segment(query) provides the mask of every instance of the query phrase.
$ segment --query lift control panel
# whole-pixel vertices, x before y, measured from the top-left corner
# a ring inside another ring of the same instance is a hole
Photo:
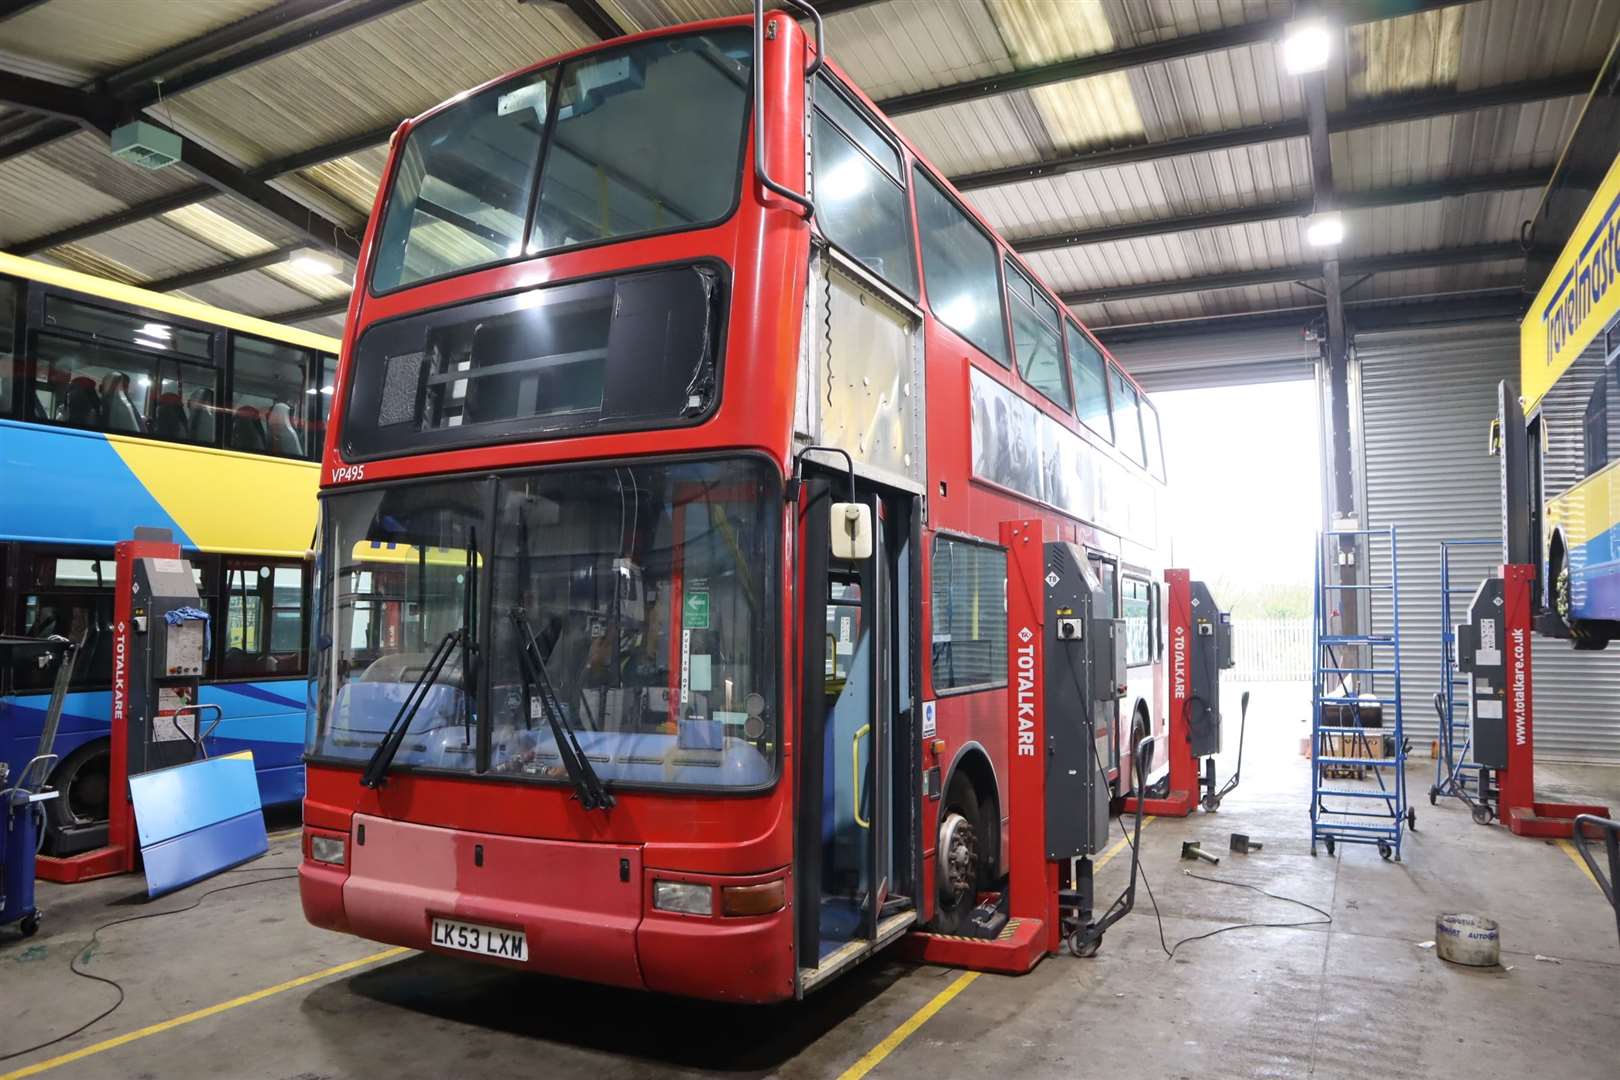
[[[1190,580],[1190,640],[1187,644],[1190,654],[1187,666],[1189,709],[1188,727],[1193,757],[1204,757],[1220,753],[1222,749],[1222,730],[1220,700],[1220,672],[1234,666],[1230,613],[1221,611],[1206,584],[1198,580]]]
[[[128,774],[133,775],[191,761],[198,755],[199,725],[198,692],[206,658],[208,627],[191,566],[176,550],[173,557],[141,554],[129,559],[128,617],[115,644],[114,671],[115,710],[121,706],[128,728]]]
[[[1045,544],[1044,607],[1044,670],[1043,705],[1046,748],[1046,858],[1058,860],[1093,854],[1105,846],[1108,838],[1110,789],[1102,766],[1110,759],[1108,724],[1099,736],[1097,718],[1113,716],[1113,704],[1126,691],[1126,642],[1124,620],[1100,616],[1109,607],[1100,582],[1092,573],[1083,550],[1065,541]]]
[[[1482,582],[1471,602],[1467,621],[1455,627],[1458,669],[1470,676],[1469,703],[1473,737],[1473,759],[1479,764],[1496,770],[1508,767],[1508,721],[1511,672],[1514,647],[1508,640],[1504,582],[1500,576],[1491,575]],[[1519,642],[1519,655],[1523,656],[1523,644]]]

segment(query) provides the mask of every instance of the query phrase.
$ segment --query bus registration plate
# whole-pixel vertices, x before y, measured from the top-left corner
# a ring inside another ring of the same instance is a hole
[[[484,956],[521,961],[528,960],[526,936],[523,932],[434,917],[432,927],[432,943],[436,946],[470,952]]]

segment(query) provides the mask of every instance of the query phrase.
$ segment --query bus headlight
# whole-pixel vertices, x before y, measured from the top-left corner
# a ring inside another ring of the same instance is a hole
[[[656,879],[653,883],[653,905],[655,909],[673,912],[706,916],[714,915],[713,887],[707,884]]]
[[[310,837],[310,856],[311,860],[340,866],[345,864],[345,838],[315,834]]]

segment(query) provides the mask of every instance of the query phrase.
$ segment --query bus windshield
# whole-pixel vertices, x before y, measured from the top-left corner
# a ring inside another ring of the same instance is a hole
[[[413,128],[399,154],[373,260],[372,291],[377,294],[475,268],[570,247],[718,223],[732,212],[739,187],[750,72],[751,38],[746,28],[660,38],[585,56],[555,67],[520,75],[436,113]]]
[[[763,461],[733,460],[546,470],[498,477],[490,483],[430,483],[334,495],[326,498],[322,586],[320,644],[321,709],[309,749],[316,756],[357,761],[370,757],[445,634],[463,625],[467,580],[489,569],[488,602],[473,630],[485,651],[473,680],[463,680],[458,656],[431,683],[394,760],[397,766],[487,772],[515,780],[568,781],[553,719],[573,735],[601,782],[712,788],[756,788],[772,781],[778,750],[775,564],[781,491],[774,470]],[[518,625],[531,629],[543,678],[526,678]],[[468,724],[465,692],[475,696],[481,721]],[[547,715],[550,700],[563,715]]]

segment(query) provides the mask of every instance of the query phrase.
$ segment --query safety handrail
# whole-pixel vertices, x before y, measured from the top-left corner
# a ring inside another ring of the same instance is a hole
[[[804,219],[808,220],[814,216],[815,206],[810,198],[783,185],[770,176],[766,158],[767,150],[764,101],[764,0],[754,0],[753,42],[754,54],[751,69],[753,88],[754,138],[754,168],[756,179],[766,189],[802,207]],[[783,5],[801,12],[815,24],[816,54],[805,73],[806,83],[820,71],[825,53],[823,20],[817,10],[803,0],[781,0]]]
[[[1573,821],[1572,839],[1573,845],[1611,906],[1615,910],[1617,933],[1620,933],[1620,896],[1617,896],[1616,884],[1620,877],[1620,822],[1590,814],[1578,814]],[[1607,877],[1592,856],[1585,842],[1588,830],[1599,835],[1605,846],[1608,864]]]
[[[855,732],[852,741],[852,767],[853,811],[854,819],[861,828],[870,829],[871,821],[861,816],[861,798],[862,790],[860,766],[860,740],[871,732],[871,724],[865,724]]]

